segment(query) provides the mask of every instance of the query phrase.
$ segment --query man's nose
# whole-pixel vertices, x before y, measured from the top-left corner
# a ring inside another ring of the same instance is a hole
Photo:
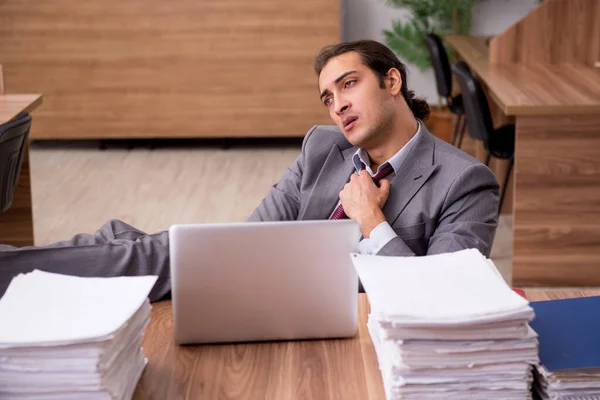
[[[350,102],[346,100],[342,99],[337,102],[336,103],[336,113],[339,117],[340,116],[346,112],[350,107]]]

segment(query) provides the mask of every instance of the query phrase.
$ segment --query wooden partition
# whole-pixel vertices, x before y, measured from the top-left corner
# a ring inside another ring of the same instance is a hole
[[[600,58],[600,0],[549,0],[490,42],[490,71],[495,72],[495,67],[504,73],[519,71],[513,78],[514,86],[523,91],[530,87],[538,86],[536,95],[549,105],[565,105],[558,116],[554,107],[543,108],[530,105],[517,119],[516,153],[517,157],[515,183],[513,278],[517,284],[532,285],[572,285],[583,286],[600,284],[600,158],[600,115],[597,111],[600,98],[600,72],[593,66]],[[519,102],[519,92],[513,89],[511,95]]]
[[[515,186],[514,238],[513,257],[513,281],[520,285],[555,286],[600,286],[600,115],[581,115],[571,116],[522,117],[517,119],[517,149],[518,153]]]
[[[503,114],[516,119],[516,131],[513,206],[513,286],[600,286],[600,70],[597,66],[600,61],[600,0],[547,0],[529,14],[505,31],[492,39],[488,49],[480,38],[450,37],[448,41],[457,51],[487,88],[491,98]]]
[[[109,0],[97,1],[65,0],[46,1],[28,0],[2,0],[0,4],[0,55],[5,66],[6,88],[11,93],[44,92],[45,105],[36,115],[36,128],[31,137],[37,139],[91,138],[303,136],[313,124],[330,123],[327,113],[318,100],[317,80],[311,66],[318,48],[340,40],[340,19],[339,0],[309,0],[286,2],[275,0],[242,1],[238,0]]]
[[[595,62],[600,61],[600,0],[547,0],[524,18],[490,41],[490,64],[513,64],[534,65],[538,64],[549,65],[565,63],[576,64],[593,67]]]

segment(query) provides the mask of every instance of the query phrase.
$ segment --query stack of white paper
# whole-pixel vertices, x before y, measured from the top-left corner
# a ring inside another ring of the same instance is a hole
[[[535,381],[534,386],[535,391],[540,399],[563,400],[600,400],[600,368],[593,368],[577,370],[551,372],[542,365],[538,365],[534,370]]]
[[[15,277],[0,301],[0,399],[130,399],[133,392],[146,363],[141,345],[143,331],[148,322],[151,308],[147,297],[158,277],[82,278],[36,271]]]
[[[534,370],[534,391],[541,400],[600,400],[600,296],[586,297],[543,301],[531,303],[537,318],[530,324],[539,334],[540,363]]]
[[[538,362],[538,337],[528,324],[534,317],[534,312],[526,300],[511,290],[501,278],[494,265],[476,250],[466,250],[454,253],[423,257],[384,257],[352,254],[353,262],[370,301],[371,309],[368,326],[375,348],[385,388],[387,399],[531,399],[532,365]]]

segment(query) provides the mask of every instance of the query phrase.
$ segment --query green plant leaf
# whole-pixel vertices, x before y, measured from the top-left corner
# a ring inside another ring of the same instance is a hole
[[[422,35],[415,23],[411,22],[403,23],[400,21],[395,21],[391,31],[384,29],[384,36],[386,45],[396,53],[403,61],[415,65],[420,71],[426,71],[431,65],[429,54]]]
[[[386,0],[386,3],[390,6],[397,8],[407,8],[412,10],[416,7],[419,7],[420,0]]]
[[[405,61],[416,66],[423,72],[430,67],[430,57],[422,36],[428,33],[434,33],[442,37],[453,33],[465,35],[469,33],[471,22],[471,17],[473,2],[482,0],[384,0],[387,5],[396,8],[407,9],[411,14],[411,19],[406,22],[394,21],[392,30],[383,30],[386,44]]]

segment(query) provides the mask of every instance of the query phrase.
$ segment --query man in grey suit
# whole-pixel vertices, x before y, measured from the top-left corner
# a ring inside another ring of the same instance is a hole
[[[337,126],[315,126],[305,136],[301,153],[249,218],[249,221],[304,220],[350,218],[358,222],[362,233],[360,248],[362,253],[390,256],[418,256],[475,248],[488,256],[496,230],[499,196],[499,186],[492,172],[480,162],[430,134],[421,121],[428,116],[429,106],[406,87],[406,68],[388,48],[374,41],[359,41],[322,48],[315,61],[321,100]],[[0,296],[4,292],[10,280],[19,273],[37,269],[81,276],[158,275],[159,279],[149,297],[156,301],[170,292],[168,238],[167,232],[148,235],[120,221],[109,222],[93,235],[76,235],[72,240],[43,247],[14,248],[0,245]]]

